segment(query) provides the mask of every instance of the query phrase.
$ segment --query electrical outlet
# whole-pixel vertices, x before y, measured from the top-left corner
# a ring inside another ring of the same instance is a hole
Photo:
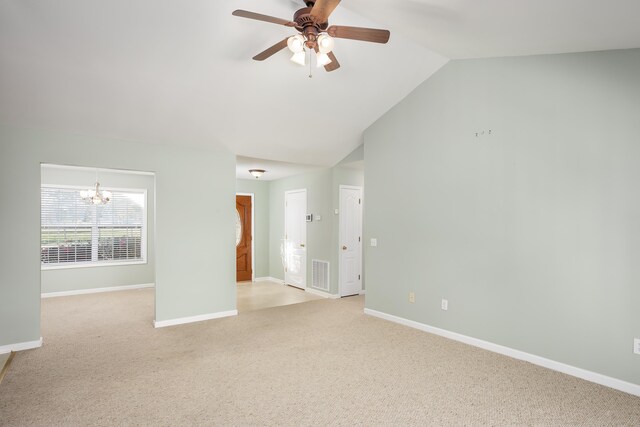
[[[442,299],[441,304],[441,309],[446,311],[447,309],[448,311],[448,300],[444,299]]]
[[[634,341],[634,353],[640,355],[640,338],[635,338]]]
[[[413,292],[409,292],[409,302],[411,303],[415,303],[415,293]]]

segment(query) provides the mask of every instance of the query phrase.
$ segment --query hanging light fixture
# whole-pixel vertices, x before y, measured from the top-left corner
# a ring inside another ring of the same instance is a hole
[[[306,63],[306,55],[304,51],[293,54],[290,60],[295,63],[299,65],[304,66]]]
[[[289,49],[292,53],[297,53],[302,52],[304,48],[305,38],[301,34],[297,34],[288,38],[287,43],[287,45]]]
[[[109,202],[111,198],[111,192],[105,191],[100,190],[100,184],[97,180],[93,189],[86,190],[80,191],[81,198],[89,204],[98,205],[103,205]]]
[[[250,169],[249,171],[251,175],[255,177],[257,179],[261,177],[266,171],[262,169]]]
[[[332,61],[328,55],[328,54],[320,52],[318,52],[316,56],[317,60],[317,67],[327,66],[326,65],[332,62]]]
[[[293,54],[291,58],[290,58],[292,62],[296,63],[303,66],[305,65],[306,56],[304,50],[305,38],[300,34],[292,36],[287,39],[287,45],[289,49]]]
[[[335,43],[333,37],[332,37],[326,33],[322,33],[318,36],[317,41],[318,51],[323,54],[327,54],[333,50]]]

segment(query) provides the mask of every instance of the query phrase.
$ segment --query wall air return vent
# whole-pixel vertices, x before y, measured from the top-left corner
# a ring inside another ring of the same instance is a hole
[[[312,259],[312,288],[319,289],[328,292],[329,290],[329,262],[320,260]]]

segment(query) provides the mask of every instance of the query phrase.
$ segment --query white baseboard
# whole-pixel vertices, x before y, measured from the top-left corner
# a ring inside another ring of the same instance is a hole
[[[435,327],[382,312],[366,308],[365,307],[364,312],[369,315],[414,328],[419,330],[437,335],[497,353],[563,373],[595,383],[628,393],[636,396],[640,396],[640,385],[628,382],[545,358],[497,344]]]
[[[255,282],[260,282],[267,281],[274,282],[280,284],[284,284],[284,282],[283,280],[271,277],[260,277],[252,279]]]
[[[312,288],[306,288],[305,291],[314,295],[316,295],[324,298],[335,299],[339,299],[340,297],[339,295],[335,294],[331,294],[327,292],[319,290]]]
[[[208,320],[221,318],[225,317],[234,316],[238,314],[237,309],[228,311],[206,314],[188,317],[167,320],[159,321],[154,321],[154,327],[159,328],[190,323],[198,322]]]
[[[41,347],[43,343],[43,339],[42,337],[38,340],[26,342],[11,344],[0,346],[0,354],[9,353],[12,351],[19,351],[32,349]]]
[[[48,298],[57,297],[78,295],[98,293],[129,290],[148,288],[152,288],[156,285],[153,282],[148,284],[144,284],[130,285],[109,287],[86,289],[68,291],[64,291],[44,293],[41,294],[41,298]]]

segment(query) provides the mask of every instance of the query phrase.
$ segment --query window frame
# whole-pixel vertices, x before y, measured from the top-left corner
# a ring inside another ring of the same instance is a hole
[[[144,198],[143,216],[142,224],[140,249],[141,255],[141,259],[126,261],[119,260],[117,261],[109,261],[107,260],[99,261],[75,262],[43,264],[40,260],[41,271],[99,267],[122,266],[141,265],[148,264],[147,234],[148,234],[147,226],[148,208],[148,189],[142,188],[104,187],[100,186],[101,190],[105,190],[114,193],[121,192],[142,193]],[[49,188],[73,190],[87,190],[88,186],[53,184],[41,184],[39,188]],[[40,250],[42,250],[42,194],[41,192],[39,213],[40,219]],[[96,225],[92,225],[92,239],[94,238],[93,233],[93,229],[99,227]]]

